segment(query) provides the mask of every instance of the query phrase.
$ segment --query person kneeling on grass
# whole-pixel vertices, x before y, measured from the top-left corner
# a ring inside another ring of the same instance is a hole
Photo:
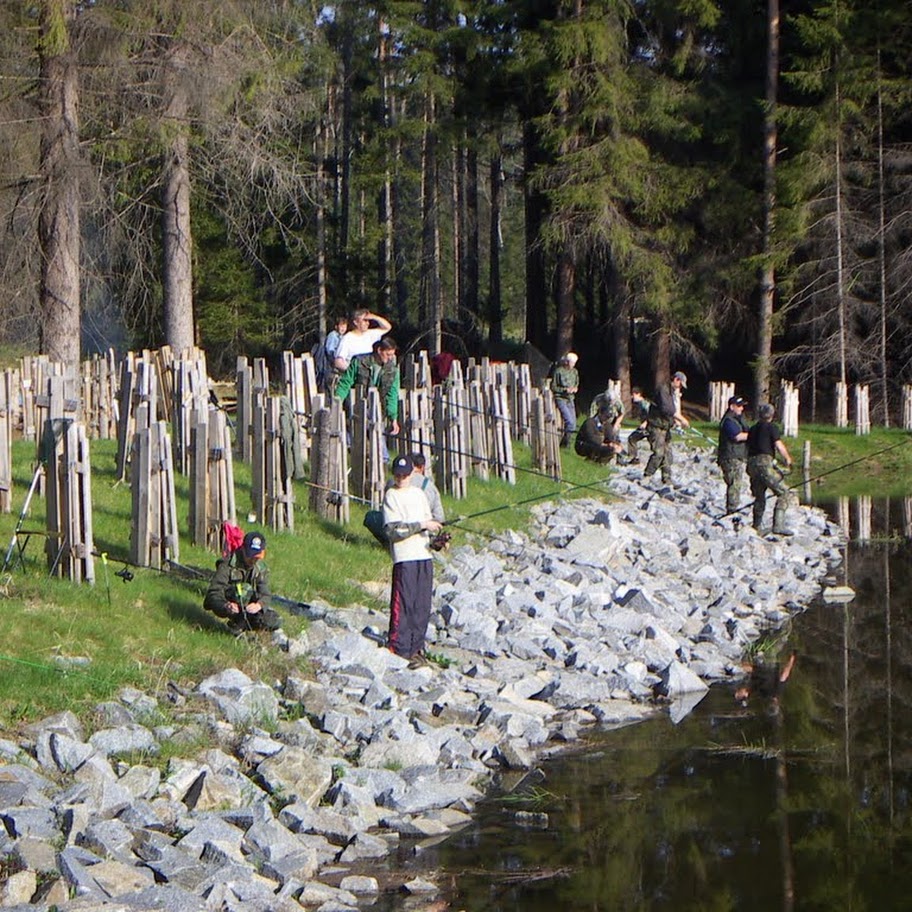
[[[415,468],[410,457],[400,456],[393,461],[393,485],[385,493],[382,512],[385,534],[389,542],[393,565],[388,643],[391,652],[409,660],[409,667],[416,668],[428,664],[423,650],[431,611],[433,587],[433,562],[429,545],[429,533],[439,532],[443,524],[432,518],[429,502],[424,492],[409,481]]]
[[[228,628],[232,633],[241,634],[248,630],[274,630],[280,627],[280,617],[269,605],[271,594],[268,582],[268,569],[263,561],[266,551],[266,541],[261,533],[252,531],[245,534],[242,545],[217,562],[216,571],[211,580],[204,599],[204,608],[219,617],[228,619]]]

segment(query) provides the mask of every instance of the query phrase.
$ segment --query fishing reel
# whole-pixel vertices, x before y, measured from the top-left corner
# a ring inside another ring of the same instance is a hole
[[[431,539],[428,546],[435,551],[442,551],[447,548],[452,538],[452,534],[444,530],[440,530]]]
[[[128,567],[124,566],[121,570],[117,571],[114,575],[119,578],[125,583],[133,581],[134,577],[134,573],[130,571]]]

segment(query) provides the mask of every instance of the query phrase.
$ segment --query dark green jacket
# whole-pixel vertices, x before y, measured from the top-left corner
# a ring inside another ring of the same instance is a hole
[[[577,369],[566,366],[560,366],[554,372],[552,380],[552,390],[555,398],[571,401],[575,398],[575,392],[570,392],[579,388],[579,375]]]
[[[221,617],[229,617],[226,605],[229,601],[238,603],[243,609],[249,603],[258,602],[265,608],[269,606],[271,595],[268,582],[268,570],[262,560],[256,561],[251,568],[246,567],[240,548],[226,558],[219,559],[216,566],[216,571],[209,584],[204,600],[204,608]]]
[[[339,380],[335,392],[336,397],[341,400],[345,399],[355,384],[365,389],[372,386],[378,388],[384,417],[390,421],[397,421],[399,413],[399,401],[400,373],[398,364],[394,361],[384,364],[379,363],[371,354],[353,359]]]

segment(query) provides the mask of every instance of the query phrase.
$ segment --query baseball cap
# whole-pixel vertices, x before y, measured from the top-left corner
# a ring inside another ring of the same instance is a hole
[[[242,546],[245,554],[249,557],[256,556],[266,550],[266,544],[265,539],[261,533],[253,531],[247,533],[244,537]]]
[[[682,386],[685,390],[687,387],[687,377],[685,373],[681,371],[676,371],[673,375],[673,379],[677,379],[681,381]]]
[[[747,406],[747,401],[743,397],[737,396],[731,396],[728,402],[729,406]]]
[[[406,456],[399,456],[393,461],[392,468],[393,475],[407,475],[412,473],[414,469],[414,465],[410,457]]]

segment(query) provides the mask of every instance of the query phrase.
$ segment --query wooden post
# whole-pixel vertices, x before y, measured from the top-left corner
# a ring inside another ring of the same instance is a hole
[[[840,381],[835,384],[835,423],[838,428],[848,427],[848,392],[846,383]]]
[[[46,423],[54,426],[45,430],[46,439],[55,441],[53,451],[49,452],[46,464],[48,476],[46,505],[47,521],[46,556],[51,574],[77,582],[94,583],[93,528],[91,502],[90,466],[87,436],[84,426],[71,419],[49,418]]]
[[[709,387],[709,405],[710,413],[709,417],[711,422],[720,422],[728,408],[728,400],[735,395],[735,383],[726,381],[711,381]]]
[[[148,566],[159,569],[170,560],[179,561],[179,541],[171,441],[166,421],[154,421],[147,427],[141,427],[139,419],[134,437],[131,464],[132,518],[131,541],[131,561],[139,566]],[[144,403],[137,414],[138,419],[152,413],[148,403]]]
[[[905,430],[912,430],[912,385],[907,384],[902,386],[902,428]]]
[[[346,444],[346,422],[341,402],[333,397],[328,407],[317,408],[314,414],[314,438],[311,453],[311,485],[309,501],[310,509],[317,515],[323,518],[347,524],[350,519],[350,501],[348,491],[348,448]]]
[[[788,381],[782,381],[780,389],[778,411],[782,427],[782,436],[793,437],[798,436],[799,428],[799,391],[796,385]]]
[[[13,432],[12,415],[9,400],[9,388],[7,384],[0,382],[0,512],[7,513],[11,512],[13,483],[12,468],[12,452],[11,445]]]
[[[858,384],[854,387],[855,423],[855,429],[856,435],[865,435],[870,434],[870,418],[869,389],[868,385]]]
[[[236,427],[238,458],[242,462],[249,462],[251,458],[252,391],[253,383],[253,376],[247,357],[238,357],[236,372]]]

